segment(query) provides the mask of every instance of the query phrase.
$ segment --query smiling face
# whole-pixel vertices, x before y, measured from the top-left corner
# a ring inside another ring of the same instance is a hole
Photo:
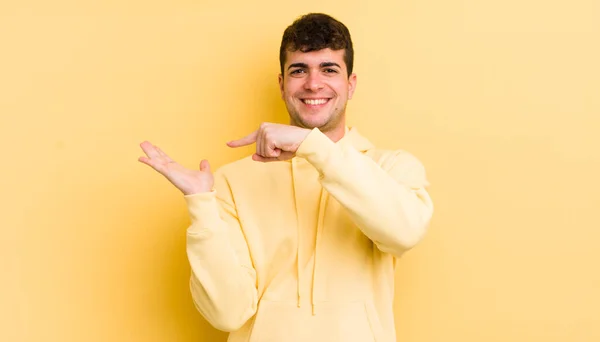
[[[352,98],[356,84],[356,74],[348,75],[346,65],[344,61],[344,50],[333,50],[329,48],[319,50],[307,52],[297,51],[292,52],[288,51],[283,71],[284,75],[279,75],[279,83],[282,97],[285,102],[290,118],[290,124],[309,129],[318,128],[323,132],[345,130],[345,113],[347,101]]]

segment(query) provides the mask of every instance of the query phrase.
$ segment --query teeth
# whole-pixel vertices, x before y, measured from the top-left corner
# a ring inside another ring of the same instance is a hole
[[[320,105],[325,103],[328,101],[325,99],[306,99],[303,101],[307,104],[312,105]]]

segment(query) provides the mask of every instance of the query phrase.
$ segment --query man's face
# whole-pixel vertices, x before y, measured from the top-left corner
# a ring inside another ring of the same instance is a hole
[[[344,50],[332,50],[330,48],[305,53],[300,51],[288,52],[282,75],[279,75],[279,83],[282,97],[285,103],[293,125],[311,129],[317,127],[324,131],[331,130],[345,124],[345,111],[347,101],[352,98],[356,84],[356,74],[348,76],[346,65],[344,61]]]

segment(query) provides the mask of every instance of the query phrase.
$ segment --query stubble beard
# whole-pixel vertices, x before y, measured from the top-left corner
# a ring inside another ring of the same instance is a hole
[[[318,128],[320,131],[325,132],[333,129],[337,127],[339,123],[343,118],[345,114],[346,108],[346,104],[344,104],[343,108],[339,109],[335,109],[333,113],[329,115],[327,120],[321,124],[317,123],[316,125],[305,121],[295,108],[288,108],[288,113],[290,117],[290,124],[296,126],[303,128],[311,129]]]

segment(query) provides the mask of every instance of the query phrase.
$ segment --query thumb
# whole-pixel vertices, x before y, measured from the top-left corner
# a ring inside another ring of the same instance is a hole
[[[210,172],[211,170],[209,162],[207,160],[203,159],[199,165],[200,171]]]

